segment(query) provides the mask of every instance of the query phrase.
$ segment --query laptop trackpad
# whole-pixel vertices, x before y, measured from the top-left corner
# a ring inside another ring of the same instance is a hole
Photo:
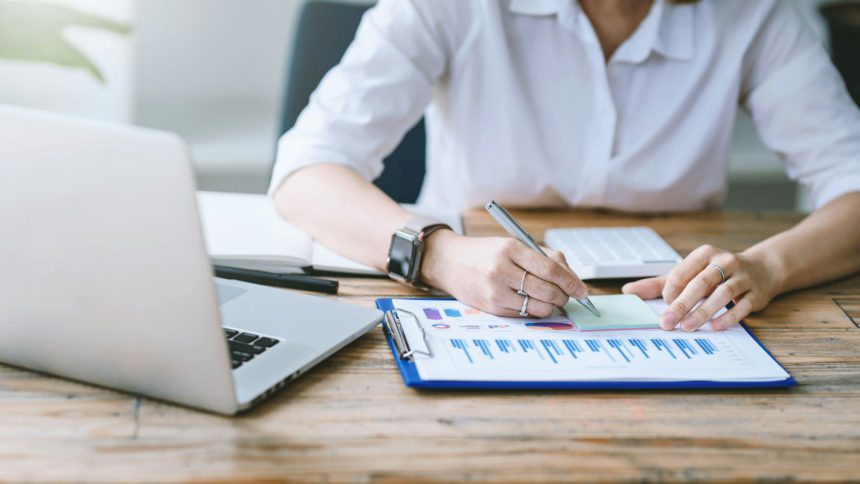
[[[216,283],[217,291],[218,292],[219,306],[222,306],[228,302],[242,295],[248,290],[232,286]]]

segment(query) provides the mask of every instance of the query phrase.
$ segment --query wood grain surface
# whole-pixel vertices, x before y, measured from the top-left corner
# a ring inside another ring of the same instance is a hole
[[[780,297],[765,310],[745,320],[762,342],[799,382],[796,388],[775,390],[462,392],[413,390],[405,388],[378,327],[283,390],[257,409],[235,418],[226,418],[0,365],[0,481],[203,481],[207,482],[266,481],[314,481],[491,480],[495,481],[648,480],[860,480],[860,328],[860,277],[856,276]],[[629,216],[605,212],[519,211],[514,213],[538,239],[548,227],[646,224],[654,228],[683,255],[704,242],[738,251],[799,221],[796,214],[707,212],[676,215]],[[339,299],[370,306],[376,297],[416,294],[385,279],[343,279]],[[467,231],[475,235],[499,235],[499,228],[479,210],[464,214]],[[591,285],[593,293],[618,293],[622,280]]]

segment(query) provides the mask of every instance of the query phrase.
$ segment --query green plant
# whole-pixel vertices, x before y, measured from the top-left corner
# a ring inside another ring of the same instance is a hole
[[[85,69],[100,83],[105,84],[105,78],[97,66],[64,38],[65,28],[72,26],[80,26],[104,30],[121,35],[127,35],[132,31],[129,25],[82,12],[60,5],[31,1],[20,1],[0,0],[0,58],[12,60],[43,62],[66,67]]]

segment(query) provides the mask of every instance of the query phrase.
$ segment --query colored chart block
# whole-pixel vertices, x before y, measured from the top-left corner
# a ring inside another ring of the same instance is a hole
[[[433,308],[423,308],[423,311],[428,320],[440,320],[443,318],[442,317],[438,310],[437,310]]]

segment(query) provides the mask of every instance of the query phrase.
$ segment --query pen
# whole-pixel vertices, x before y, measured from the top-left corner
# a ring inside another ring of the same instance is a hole
[[[509,212],[500,205],[494,201],[490,201],[485,208],[489,213],[510,235],[540,254],[547,257],[547,255],[526,230],[511,216]],[[600,317],[600,313],[590,300],[587,294],[584,298],[576,299],[579,303],[597,317]]]
[[[337,294],[339,283],[335,280],[324,279],[302,275],[286,274],[282,274],[224,266],[214,265],[214,271],[216,276],[221,278],[239,280],[263,285],[333,294]]]

